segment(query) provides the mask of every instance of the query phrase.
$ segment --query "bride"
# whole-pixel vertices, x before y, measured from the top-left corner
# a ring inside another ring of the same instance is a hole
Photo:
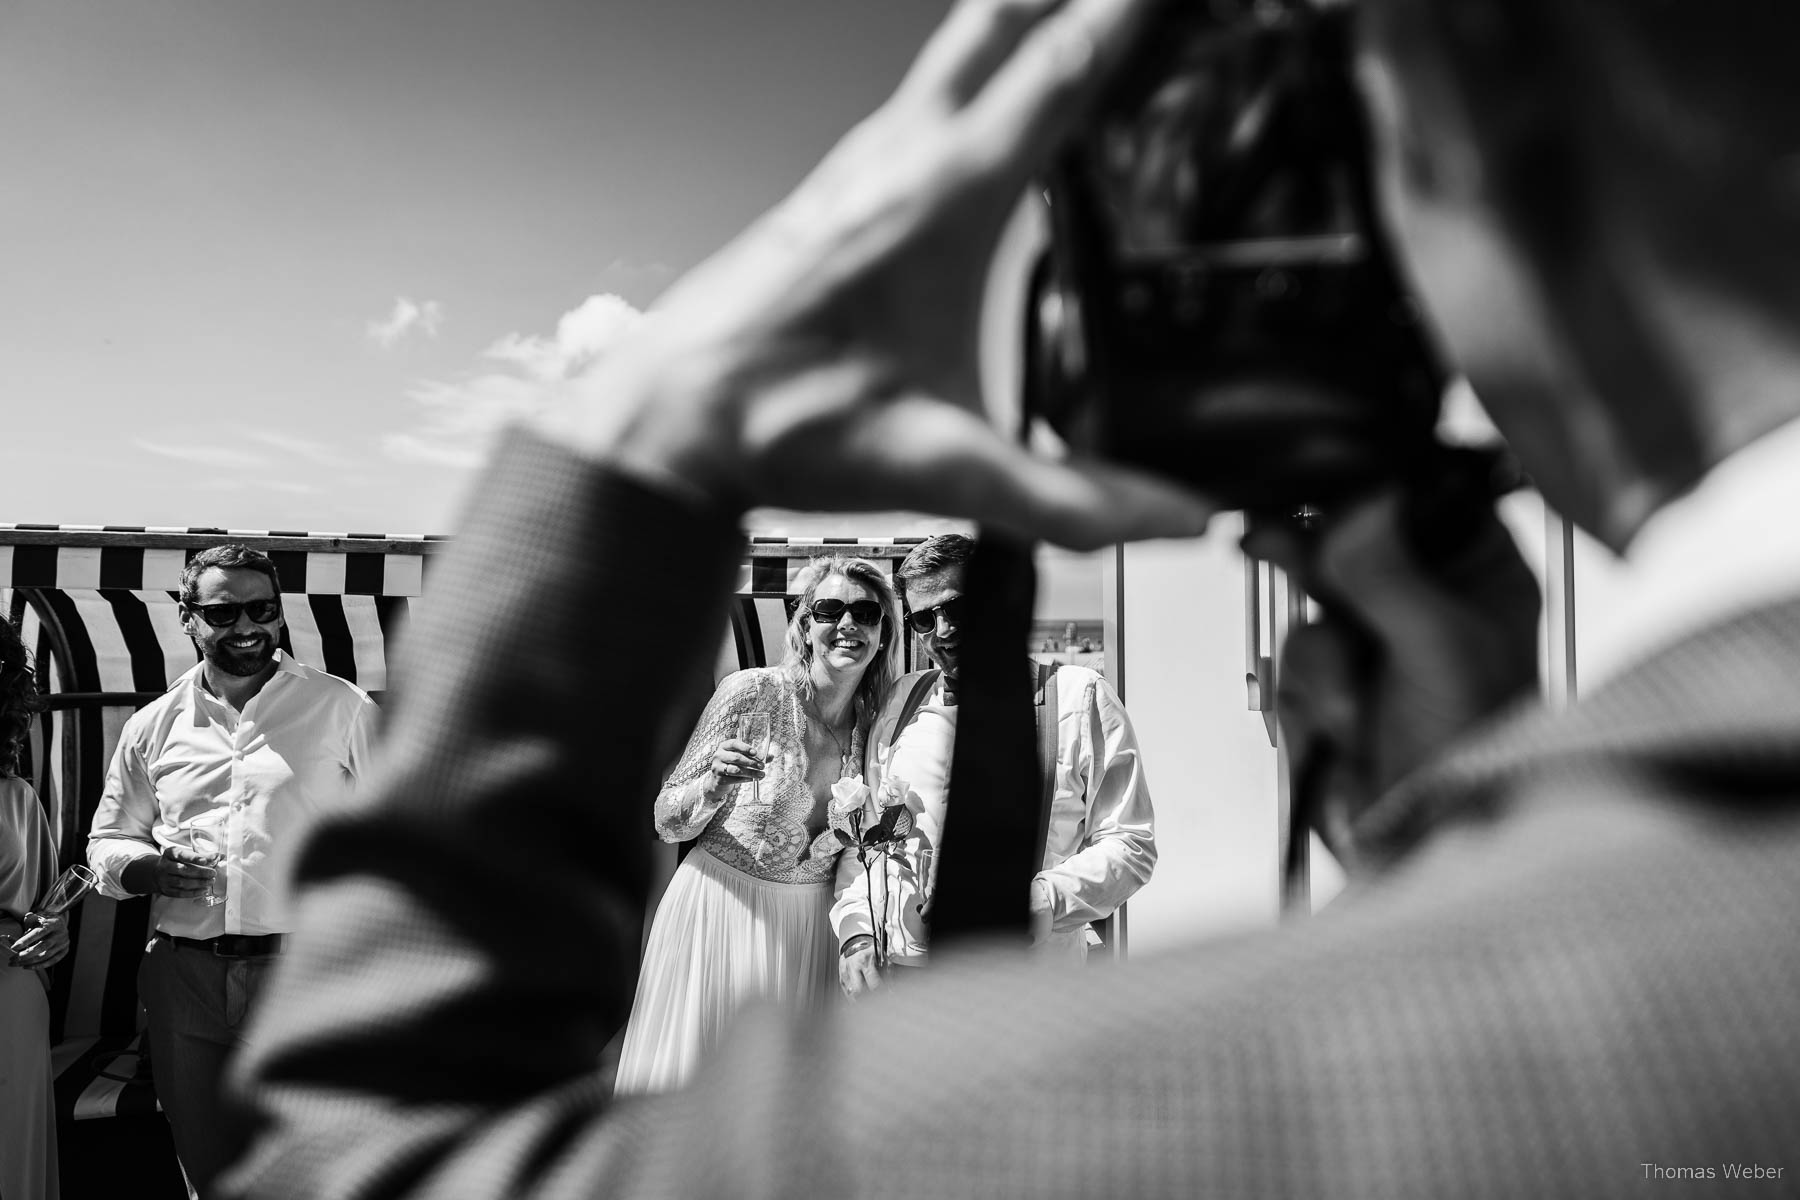
[[[836,948],[827,918],[839,840],[826,824],[833,783],[861,771],[865,735],[897,673],[900,656],[898,606],[892,586],[880,568],[865,560],[834,554],[813,560],[804,572],[802,594],[787,629],[787,659],[778,667],[740,670],[721,681],[655,803],[655,825],[664,841],[695,843],[676,871],[652,924],[616,1078],[619,1094],[669,1090],[683,1083],[717,1045],[735,1012],[752,998],[771,998],[798,1006],[819,1002],[836,988]]]

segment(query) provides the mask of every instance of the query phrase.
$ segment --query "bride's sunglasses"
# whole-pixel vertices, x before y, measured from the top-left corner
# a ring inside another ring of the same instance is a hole
[[[855,624],[866,627],[875,627],[881,624],[883,615],[880,605],[872,600],[846,601],[828,598],[814,600],[809,607],[810,614],[819,621],[835,624],[847,610]]]

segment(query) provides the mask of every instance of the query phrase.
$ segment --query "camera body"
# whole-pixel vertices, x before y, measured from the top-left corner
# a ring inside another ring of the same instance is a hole
[[[1351,74],[1351,8],[1308,0],[1194,0],[1167,5],[1091,121],[1046,181],[1052,243],[1034,271],[1027,314],[1026,404],[1078,451],[1159,470],[1232,507],[1271,512],[1318,504],[1426,469],[1440,448],[1433,433],[1447,376],[1416,304],[1403,288],[1374,207],[1367,122]]]

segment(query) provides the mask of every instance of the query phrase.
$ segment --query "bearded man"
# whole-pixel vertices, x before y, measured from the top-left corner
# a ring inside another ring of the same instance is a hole
[[[103,893],[117,899],[150,894],[153,936],[138,971],[156,1087],[190,1185],[204,1198],[233,1150],[232,1123],[221,1109],[221,1076],[258,990],[291,926],[281,888],[304,827],[348,796],[366,761],[376,710],[371,698],[353,683],[301,664],[277,646],[284,623],[278,576],[270,557],[243,545],[223,545],[194,555],[183,570],[179,611],[184,631],[194,641],[202,660],[164,694],[133,715],[123,730],[90,832],[88,858]]]

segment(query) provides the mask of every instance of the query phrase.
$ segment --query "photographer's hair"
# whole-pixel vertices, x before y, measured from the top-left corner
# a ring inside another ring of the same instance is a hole
[[[895,571],[895,584],[904,603],[909,585],[925,577],[953,567],[965,565],[974,554],[976,543],[972,538],[961,534],[952,533],[933,536],[922,542],[910,552]]]
[[[813,558],[801,574],[802,592],[786,632],[787,656],[782,665],[805,699],[811,701],[813,689],[810,671],[811,645],[807,637],[812,621],[809,607],[820,586],[831,577],[841,577],[868,588],[875,595],[882,611],[878,653],[859,683],[856,698],[858,724],[872,721],[894,680],[898,678],[901,655],[899,604],[893,587],[883,570],[868,560],[841,554],[825,554]]]
[[[241,544],[225,544],[208,548],[193,556],[185,565],[180,578],[180,596],[184,603],[194,603],[198,596],[198,581],[205,571],[211,568],[252,570],[262,574],[269,580],[276,597],[282,594],[276,567],[268,555]]]
[[[1427,45],[1439,50],[1488,163],[1480,178],[1497,180],[1514,233],[1540,245],[1542,254],[1574,256],[1615,236],[1622,206],[1595,199],[1629,197],[1631,217],[1656,238],[1656,253],[1675,258],[1680,270],[1733,291],[1748,291],[1777,314],[1790,314],[1800,306],[1800,277],[1786,252],[1800,236],[1800,205],[1795,205],[1795,156],[1800,153],[1800,90],[1793,86],[1793,48],[1800,39],[1800,5],[1778,0],[1462,0],[1388,0],[1370,10],[1390,41],[1416,62]]]
[[[47,707],[37,688],[30,658],[20,636],[9,620],[0,617],[0,779],[17,775],[24,740],[34,715]]]

